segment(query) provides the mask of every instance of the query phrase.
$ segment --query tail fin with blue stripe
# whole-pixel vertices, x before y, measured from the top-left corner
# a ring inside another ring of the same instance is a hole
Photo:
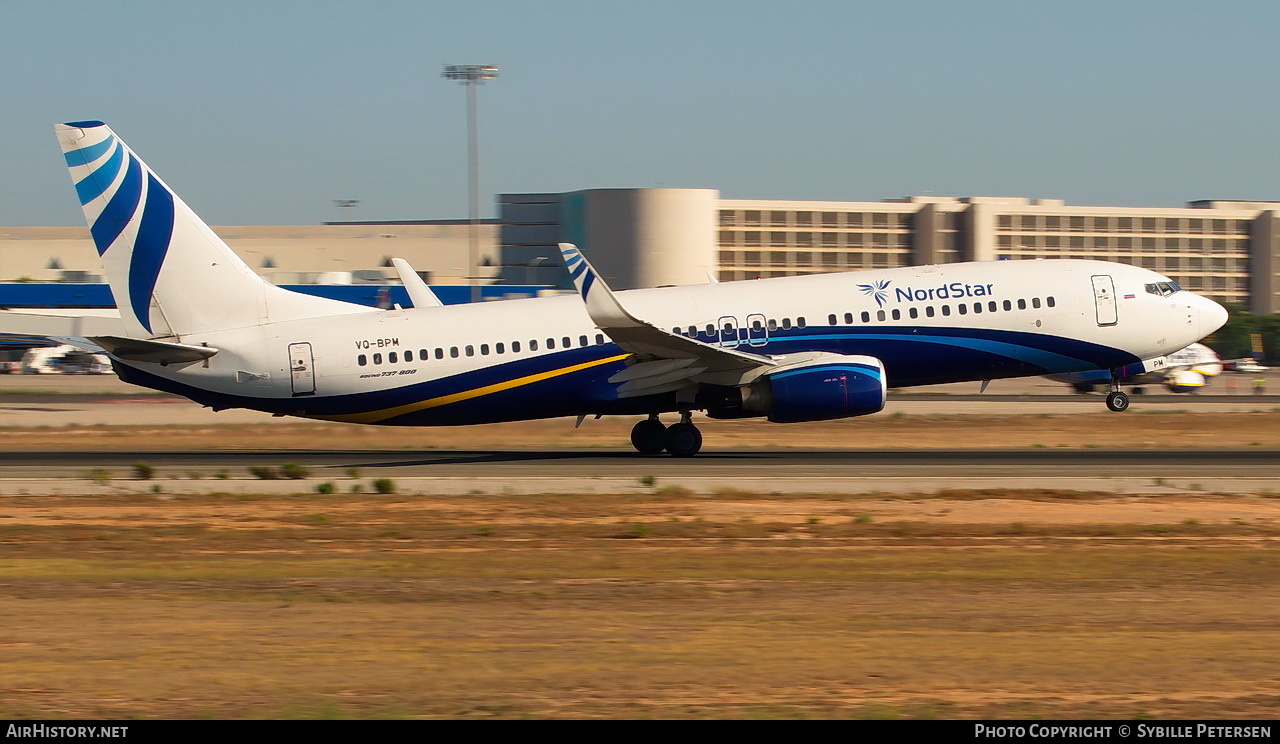
[[[275,287],[257,275],[101,121],[84,121],[56,125],[55,130],[99,255],[129,335],[138,338],[172,338],[189,334],[249,327],[272,322],[366,311],[362,306],[295,293]]]

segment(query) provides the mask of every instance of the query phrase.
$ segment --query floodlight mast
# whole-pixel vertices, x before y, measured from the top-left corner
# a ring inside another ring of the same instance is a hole
[[[476,87],[484,82],[498,78],[499,69],[498,65],[444,65],[442,74],[444,78],[457,81],[467,88],[468,164],[469,196],[469,232],[468,237],[471,295],[471,302],[478,302],[480,294],[478,282],[479,264],[478,254],[479,232],[479,197],[478,174],[479,161],[478,150]]]

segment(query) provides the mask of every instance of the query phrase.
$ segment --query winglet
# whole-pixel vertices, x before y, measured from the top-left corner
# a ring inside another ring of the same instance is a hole
[[[391,262],[398,274],[400,279],[408,294],[414,308],[431,307],[442,307],[443,304],[406,260],[399,258],[392,258]]]
[[[627,312],[617,300],[612,291],[574,244],[559,242],[558,247],[573,281],[586,306],[588,314],[598,327],[604,328],[615,327],[630,327],[647,325]]]

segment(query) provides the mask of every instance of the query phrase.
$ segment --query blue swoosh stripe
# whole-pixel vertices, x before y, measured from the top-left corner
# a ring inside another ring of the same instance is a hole
[[[86,165],[102,156],[116,141],[115,136],[111,136],[99,143],[82,148],[66,152],[63,157],[69,167]]]
[[[117,238],[134,215],[141,197],[142,177],[141,165],[137,159],[130,155],[129,163],[124,179],[114,195],[91,227],[91,232],[99,254],[103,254]]]
[[[1026,346],[969,337],[940,336],[921,334],[886,334],[860,333],[856,334],[812,335],[793,337],[784,337],[786,341],[830,340],[882,340],[920,342],[922,341],[982,351],[1036,365],[1048,370],[1068,368],[1078,368],[1084,361],[1076,358]]]
[[[124,147],[117,147],[106,162],[75,185],[76,190],[82,206],[88,203],[102,194],[115,179],[118,174],[124,159]]]
[[[571,270],[571,278],[575,280],[586,270],[585,264],[580,264]]]
[[[586,299],[590,289],[595,280],[595,276],[594,272],[588,271],[585,279],[584,279],[581,293],[583,298]]]
[[[174,205],[172,197],[165,188],[158,183],[154,176],[147,174],[147,194],[139,230],[132,253],[128,280],[130,301],[134,313],[140,323],[147,331],[152,332],[149,317],[150,299],[171,240],[174,221]]]

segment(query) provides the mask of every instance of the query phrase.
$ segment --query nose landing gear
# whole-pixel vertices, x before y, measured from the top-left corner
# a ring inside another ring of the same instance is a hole
[[[687,411],[681,413],[681,422],[665,427],[659,420],[657,414],[651,414],[648,418],[637,423],[632,429],[631,440],[634,448],[643,455],[655,455],[665,451],[674,457],[691,457],[700,451],[703,439],[700,431],[691,421],[691,413]]]

